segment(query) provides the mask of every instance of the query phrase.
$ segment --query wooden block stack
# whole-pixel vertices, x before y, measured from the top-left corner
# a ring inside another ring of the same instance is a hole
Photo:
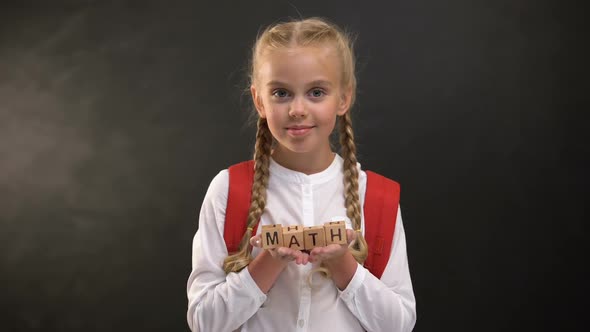
[[[338,221],[325,223],[324,226],[313,226],[309,227],[295,226],[291,226],[283,227],[279,224],[262,226],[261,236],[263,249],[269,249],[281,247],[281,246],[291,248],[295,250],[310,250],[316,247],[322,247],[331,244],[347,244],[346,226],[344,221]]]

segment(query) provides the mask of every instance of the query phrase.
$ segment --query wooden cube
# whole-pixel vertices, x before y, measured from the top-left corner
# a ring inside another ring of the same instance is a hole
[[[324,226],[312,226],[310,227],[304,227],[303,231],[304,233],[304,244],[306,250],[310,250],[316,247],[322,247],[326,244]]]
[[[296,250],[301,250],[305,249],[304,242],[303,227],[295,225],[296,226],[289,226],[283,227],[283,240],[284,246]]]
[[[283,246],[283,236],[282,232],[283,230],[282,225],[278,224],[273,225],[266,225],[262,226],[261,234],[262,248],[267,249],[277,248]]]
[[[339,221],[335,222],[329,222],[324,224],[325,233],[326,245],[333,244],[347,244],[347,240],[346,225],[344,221]]]

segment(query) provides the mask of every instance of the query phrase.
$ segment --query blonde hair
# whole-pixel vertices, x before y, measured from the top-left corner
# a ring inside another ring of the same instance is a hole
[[[252,85],[256,85],[258,71],[262,54],[268,50],[289,48],[299,46],[333,46],[340,59],[342,67],[341,86],[351,88],[352,92],[350,107],[354,104],[356,89],[355,62],[352,38],[337,26],[323,18],[309,18],[306,19],[280,23],[267,27],[258,37],[253,47],[251,60],[250,81]],[[238,252],[232,253],[224,260],[223,267],[226,273],[237,272],[247,266],[252,260],[249,240],[253,232],[253,228],[258,222],[264,210],[266,203],[266,191],[269,175],[269,164],[272,142],[272,136],[264,118],[258,118],[254,157],[255,167],[251,203],[248,214],[247,229],[241,241]],[[358,186],[358,173],[355,142],[349,109],[343,116],[339,116],[340,152],[343,161],[345,208],[354,230],[361,230],[361,213]],[[367,257],[367,243],[361,233],[357,231],[357,237],[355,241],[349,248],[352,254],[361,265]]]

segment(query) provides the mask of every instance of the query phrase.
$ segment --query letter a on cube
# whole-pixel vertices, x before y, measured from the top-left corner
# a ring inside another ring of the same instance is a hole
[[[304,244],[303,227],[295,225],[296,226],[289,226],[283,227],[283,240],[284,246],[296,250],[302,250],[305,248]]]
[[[283,246],[283,242],[282,225],[278,224],[273,225],[263,225],[262,228],[261,233],[262,249],[268,249],[277,248]]]
[[[324,224],[326,243],[326,245],[333,244],[347,244],[347,239],[346,226],[344,221],[339,221],[335,222],[328,222]]]
[[[320,226],[312,226],[310,227],[304,227],[304,241],[306,250],[310,250],[316,247],[322,247],[326,245],[324,227]]]

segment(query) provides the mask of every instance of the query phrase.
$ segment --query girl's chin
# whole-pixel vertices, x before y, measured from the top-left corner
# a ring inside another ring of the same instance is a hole
[[[280,153],[285,153],[298,155],[302,156],[304,155],[317,154],[318,150],[313,148],[315,147],[292,145],[283,145]]]

